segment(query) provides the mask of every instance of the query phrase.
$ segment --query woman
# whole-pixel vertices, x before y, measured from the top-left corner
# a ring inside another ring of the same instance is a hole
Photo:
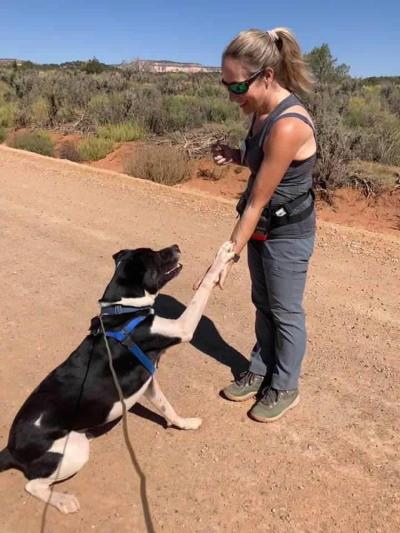
[[[218,165],[225,165],[231,162],[248,166],[251,172],[247,188],[237,206],[240,217],[231,235],[237,260],[247,243],[248,261],[252,286],[252,300],[256,308],[255,332],[257,341],[252,353],[248,370],[223,390],[225,397],[234,401],[242,401],[259,396],[249,413],[253,419],[264,422],[274,421],[299,402],[298,381],[306,346],[305,315],[302,306],[308,263],[313,250],[315,233],[314,197],[312,191],[312,172],[316,156],[316,143],[314,126],[309,115],[295,93],[310,91],[312,87],[312,77],[303,61],[299,45],[291,32],[283,28],[268,31],[252,30],[241,32],[227,47],[222,56],[222,82],[228,90],[230,100],[240,106],[244,113],[252,116],[251,126],[242,149],[238,150],[223,146],[214,147],[214,159]],[[222,274],[219,283],[222,287],[231,264]]]

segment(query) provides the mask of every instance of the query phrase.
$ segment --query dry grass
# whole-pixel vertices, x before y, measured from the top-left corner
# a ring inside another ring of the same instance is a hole
[[[146,137],[147,133],[143,127],[139,124],[132,122],[128,123],[125,123],[113,125],[111,124],[109,125],[99,126],[96,131],[97,136],[103,138],[108,139],[114,142],[124,142],[142,140]]]
[[[145,145],[136,152],[126,164],[125,170],[129,175],[146,179],[159,183],[167,185],[174,185],[188,179],[190,171],[190,164],[188,159],[184,152],[179,150],[175,147],[167,145],[159,145],[155,146]]]
[[[98,138],[94,136],[88,136],[79,142],[77,147],[79,154],[80,160],[85,161],[94,161],[102,159],[109,153],[113,150],[114,144],[111,140],[102,138]]]

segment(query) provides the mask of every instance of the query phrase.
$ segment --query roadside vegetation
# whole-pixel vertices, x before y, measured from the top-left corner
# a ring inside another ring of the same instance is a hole
[[[247,122],[240,114],[238,107],[230,103],[218,73],[155,73],[140,69],[136,63],[114,67],[104,65],[95,58],[86,62],[72,62],[60,65],[36,65],[30,62],[0,67],[0,142],[47,155],[54,155],[54,147],[46,130],[78,135],[80,140],[62,147],[57,155],[75,161],[100,160],[122,142],[144,141],[154,148],[139,150],[144,160],[132,159],[127,165],[130,171],[147,178],[170,183],[182,181],[181,167],[186,169],[188,159],[202,157],[209,152],[210,143],[219,140],[237,144],[246,132]],[[349,77],[349,66],[337,64],[326,44],[312,50],[306,57],[315,75],[316,81],[315,92],[303,98],[315,121],[318,132],[318,162],[314,177],[316,186],[327,199],[338,186],[351,185],[363,188],[368,194],[393,186],[398,178],[392,168],[400,165],[400,77],[356,79]],[[379,176],[374,177],[374,163],[380,167]],[[171,175],[159,177],[168,165]],[[385,166],[388,174],[381,178]],[[171,145],[167,155],[166,142]],[[177,164],[180,157],[183,165]]]

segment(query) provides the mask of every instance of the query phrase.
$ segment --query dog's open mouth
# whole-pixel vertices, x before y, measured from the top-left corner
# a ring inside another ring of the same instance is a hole
[[[178,263],[176,266],[165,272],[164,271],[164,275],[172,275],[176,273],[179,273],[182,268],[182,264]]]
[[[163,281],[166,282],[172,279],[177,276],[180,272],[182,270],[183,266],[182,264],[178,262],[173,266],[169,268],[165,271],[163,273]]]

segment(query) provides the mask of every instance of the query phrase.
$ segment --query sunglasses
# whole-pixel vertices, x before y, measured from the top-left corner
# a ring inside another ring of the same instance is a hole
[[[255,81],[260,74],[264,72],[264,69],[258,71],[249,78],[243,81],[239,82],[235,82],[229,83],[222,79],[221,81],[223,85],[227,87],[228,91],[232,93],[237,95],[241,95],[247,93],[251,84]]]

